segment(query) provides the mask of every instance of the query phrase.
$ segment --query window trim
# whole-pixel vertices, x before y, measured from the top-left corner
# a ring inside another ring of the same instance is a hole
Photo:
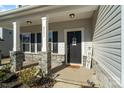
[[[22,51],[25,53],[35,53],[36,54],[42,51],[41,49],[41,51],[37,51],[37,44],[38,46],[37,41],[37,33],[41,33],[42,36],[42,33],[40,32],[23,32],[25,33],[20,33],[21,36],[22,34],[22,43],[21,41]],[[29,51],[24,51],[23,48],[23,44],[28,44],[26,43],[24,43],[23,40],[23,34],[29,34],[30,35],[29,40],[30,42],[28,43],[29,45]],[[35,34],[35,44],[34,42],[35,46],[35,51],[33,52],[31,52],[31,38],[31,34]],[[42,46],[42,41],[41,44]]]
[[[58,46],[57,49],[57,53],[55,52],[53,52],[53,45],[54,41],[53,43],[53,37],[50,43],[49,41],[47,42],[51,44],[51,53],[54,54],[58,54]],[[49,32],[57,32],[57,36],[58,35],[58,31],[54,30],[50,30]],[[57,39],[57,43],[58,45],[58,41]],[[53,35],[53,34],[52,33],[52,35]],[[58,39],[58,36],[57,37]]]

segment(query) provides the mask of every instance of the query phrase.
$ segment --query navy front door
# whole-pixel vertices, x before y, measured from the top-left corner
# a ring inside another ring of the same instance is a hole
[[[81,31],[75,31],[71,32],[67,32],[67,59],[68,63],[72,63],[79,64],[81,63]]]

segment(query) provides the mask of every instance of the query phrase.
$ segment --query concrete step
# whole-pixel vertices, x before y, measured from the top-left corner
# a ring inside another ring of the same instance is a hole
[[[79,81],[71,80],[66,79],[56,78],[55,80],[58,82],[63,82],[61,83],[69,84],[73,86],[79,86],[83,88],[98,88],[98,85],[96,84],[95,83],[94,87],[86,81],[87,82],[83,81]]]

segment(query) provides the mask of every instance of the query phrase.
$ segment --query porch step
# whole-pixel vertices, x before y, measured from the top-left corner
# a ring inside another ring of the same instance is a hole
[[[62,82],[75,85],[81,86],[83,84],[87,84],[87,82],[83,82],[71,80],[58,78],[54,80],[57,80],[55,81]]]
[[[98,88],[98,84],[94,84],[94,87],[93,87],[91,83],[90,85],[90,83],[86,81],[85,83],[85,81],[79,82],[81,81],[77,81],[65,79],[56,78],[58,79],[54,79],[58,82],[61,82],[74,85],[79,86],[83,88],[94,88]]]

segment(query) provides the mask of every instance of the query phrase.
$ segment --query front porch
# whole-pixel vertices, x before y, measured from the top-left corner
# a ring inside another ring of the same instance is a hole
[[[53,73],[55,77],[57,75],[56,79],[59,81],[54,87],[60,87],[64,86],[59,86],[59,82],[63,82],[70,81],[65,84],[73,83],[71,85],[67,85],[67,87],[75,87],[90,86],[87,84],[87,80],[94,81],[92,78],[94,73],[94,71],[93,70],[85,69],[86,65],[87,52],[89,47],[93,48],[92,47],[92,43],[93,27],[92,22],[93,24],[93,16],[97,7],[98,6],[68,6],[70,7],[66,9],[64,8],[59,9],[62,11],[53,12],[52,10],[51,12],[47,14],[47,13],[40,15],[35,15],[33,12],[32,15],[28,17],[22,17],[19,19],[13,22],[12,23],[11,27],[13,28],[13,34],[14,38],[13,45],[13,50],[11,53],[11,60],[13,67],[13,71],[20,70],[22,69],[25,64],[28,65],[32,64],[32,63],[40,65],[43,72],[45,75],[52,72]],[[79,68],[73,68],[67,65],[78,65]],[[70,47],[70,50],[67,49]]]
[[[57,66],[64,64],[62,63],[69,64],[77,64],[85,67],[86,63],[86,59],[87,53],[89,47],[92,47],[92,35],[93,31],[92,26],[92,18],[94,14],[94,12],[97,8],[97,6],[76,6],[76,10],[74,6],[73,8],[70,6],[73,9],[65,10],[64,11],[63,7],[61,11],[52,13],[50,14],[45,14],[44,16],[34,15],[30,17],[24,18],[20,20],[13,22],[13,34],[14,38],[13,45],[13,51],[17,52],[20,51],[24,53],[22,54],[21,54],[24,58],[23,60],[24,64],[37,63],[38,63],[43,60],[48,61],[48,60],[51,61],[51,68],[53,68]],[[72,43],[73,41],[68,41],[74,38],[72,37],[76,37],[73,39],[78,41],[74,41],[74,44]],[[50,59],[48,59],[48,55],[51,55]],[[43,54],[46,58],[46,59],[43,58]],[[69,36],[74,35],[71,37]],[[82,11],[80,10],[83,9]],[[49,52],[50,54],[47,53]],[[76,57],[75,55],[76,53]]]
[[[59,66],[58,68],[54,68],[53,71],[53,72],[55,75],[56,76],[55,79],[57,81],[55,85],[54,84],[54,88],[61,88],[59,87],[64,88],[76,88],[91,87],[100,87],[100,86],[96,78],[95,71],[93,69],[89,70],[85,68],[80,67],[63,65],[64,66]],[[96,85],[93,86],[88,83],[88,81],[92,82]]]

